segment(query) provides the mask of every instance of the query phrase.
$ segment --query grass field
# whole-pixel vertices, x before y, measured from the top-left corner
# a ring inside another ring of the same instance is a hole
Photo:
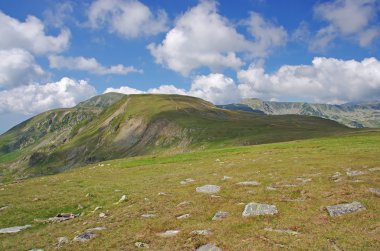
[[[139,157],[109,161],[83,167],[55,175],[33,178],[16,182],[0,184],[0,208],[7,207],[0,211],[0,228],[32,224],[31,228],[12,234],[0,234],[0,250],[28,250],[34,248],[53,250],[57,249],[58,238],[65,236],[71,241],[63,245],[59,250],[134,250],[136,241],[148,243],[151,250],[193,250],[206,243],[214,243],[223,250],[378,250],[380,243],[380,198],[368,191],[369,187],[380,188],[380,171],[372,168],[380,167],[380,130],[353,133],[342,136],[242,147],[219,149],[175,155]],[[250,202],[266,203],[276,205],[279,211],[277,215],[245,218],[241,215],[245,204]],[[359,200],[367,210],[332,218],[327,213],[325,206]],[[62,212],[81,214],[77,218],[59,223],[38,223],[34,219],[46,219]],[[93,239],[84,243],[72,241],[75,236],[92,227],[106,227]],[[206,194],[196,193],[195,188],[207,184],[213,184],[222,187],[217,198]],[[160,238],[157,233],[173,229],[182,230],[176,237]],[[211,221],[216,211],[228,211],[230,216],[220,221]],[[205,236],[193,235],[189,232],[198,229],[213,229],[212,234]],[[298,235],[266,231],[265,228],[288,229],[298,232]],[[260,186],[242,186],[235,183],[250,180],[261,182]],[[364,171],[363,175],[350,177],[345,174],[348,169]],[[331,178],[337,172],[342,173],[340,182],[334,182]],[[128,201],[115,205],[124,193],[128,196]],[[189,219],[177,220],[177,216],[187,213],[191,215]],[[186,178],[193,178],[194,182],[184,185],[179,183]],[[156,213],[156,218],[142,218],[141,214]],[[188,205],[176,206],[183,201],[190,201]],[[277,187],[274,191],[266,190],[268,186]],[[105,213],[108,217],[100,218],[99,213]],[[296,178],[311,179],[308,183]],[[92,213],[97,206],[102,208]],[[223,180],[224,175],[232,178]],[[167,195],[158,195],[161,191]]]

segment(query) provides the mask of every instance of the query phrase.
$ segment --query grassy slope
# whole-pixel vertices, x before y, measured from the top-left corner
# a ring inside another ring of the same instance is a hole
[[[380,131],[366,131],[343,136],[246,147],[229,148],[169,156],[150,156],[108,161],[102,166],[92,165],[59,174],[0,185],[0,204],[10,206],[0,212],[0,228],[18,225],[33,224],[32,228],[16,234],[0,234],[0,250],[27,250],[31,248],[42,248],[53,251],[59,236],[73,237],[88,228],[101,226],[108,227],[98,237],[85,244],[73,243],[67,244],[62,250],[133,250],[135,241],[150,242],[151,250],[192,250],[203,243],[215,243],[224,250],[279,250],[279,243],[291,249],[314,250],[333,250],[332,241],[343,250],[375,250],[380,246],[379,233],[379,198],[367,191],[368,187],[379,187],[380,171],[354,177],[346,177],[345,169],[364,170],[379,166],[380,146]],[[279,214],[275,216],[244,218],[240,217],[244,206],[239,204],[253,201],[278,205]],[[368,210],[331,219],[325,210],[325,206],[354,200],[362,202]],[[47,218],[61,212],[85,213],[85,215],[70,221],[54,224],[41,224],[32,222],[36,218]],[[195,193],[195,187],[206,184],[221,185],[221,198],[212,198],[208,195]],[[312,178],[311,182],[296,187],[280,188],[276,191],[266,191],[266,186],[277,183],[298,184],[297,177]],[[292,229],[303,233],[297,236],[263,231],[265,227]],[[178,236],[168,239],[157,238],[156,233],[170,229],[179,229],[183,231]],[[230,218],[217,222],[211,221],[213,214],[220,210],[230,212]],[[209,236],[193,236],[189,234],[192,230],[214,228],[213,234]],[[256,180],[262,183],[259,187],[244,187],[236,185],[237,181]],[[336,183],[329,179],[337,170],[343,174],[343,180]],[[139,215],[152,211],[158,214],[158,218],[144,219]],[[129,195],[129,201],[118,205],[113,205],[124,194]],[[196,182],[186,185],[179,185],[180,180],[192,177]],[[190,212],[191,218],[178,221],[175,216]],[[300,197],[302,192],[308,198],[304,201],[286,201]],[[182,207],[175,206],[182,201],[192,201],[190,205]],[[105,220],[98,217],[99,212],[106,212],[110,215]],[[101,211],[90,213],[96,206],[102,206]],[[221,180],[224,175],[232,176],[231,180]],[[167,192],[168,196],[157,196],[160,191]],[[85,208],[77,209],[79,203]],[[93,197],[85,197],[88,192]],[[357,184],[356,179],[363,180]]]

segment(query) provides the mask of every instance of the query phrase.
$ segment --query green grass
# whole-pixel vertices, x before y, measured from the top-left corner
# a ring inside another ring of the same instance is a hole
[[[373,130],[332,137],[252,146],[217,149],[168,156],[150,156],[113,160],[76,169],[55,175],[34,178],[0,185],[0,206],[9,205],[7,209],[0,211],[0,228],[19,225],[32,224],[31,228],[15,234],[0,234],[0,250],[28,250],[32,248],[55,249],[58,237],[67,236],[70,240],[88,228],[102,226],[107,228],[94,239],[85,244],[74,242],[65,245],[63,250],[134,250],[135,241],[150,242],[150,250],[193,250],[204,243],[215,243],[224,250],[278,250],[280,244],[291,250],[333,250],[332,241],[342,250],[377,250],[379,246],[380,217],[379,198],[367,191],[369,187],[379,188],[380,171],[369,172],[369,168],[380,167],[380,131]],[[242,218],[241,214],[245,203],[256,202],[275,204],[280,213],[274,216]],[[333,218],[328,216],[324,206],[359,200],[368,210]],[[33,219],[50,217],[62,212],[84,213],[74,220],[53,224],[36,223]],[[221,186],[220,198],[212,198],[208,195],[195,193],[195,188],[205,184],[213,184]],[[264,231],[265,227],[293,229],[301,233],[297,236]],[[167,239],[157,237],[156,233],[171,229],[180,229],[181,233],[175,237]],[[231,216],[218,222],[211,221],[213,214],[219,210],[228,211]],[[214,229],[210,236],[193,236],[189,234],[193,229]],[[237,186],[236,182],[254,180],[261,182],[261,186],[253,187]],[[264,187],[277,184],[300,184],[294,187],[282,187],[275,191],[268,191]],[[366,171],[364,175],[349,177],[344,174],[348,168]],[[113,205],[124,193],[130,198],[125,204]],[[334,182],[329,178],[336,172],[342,172],[341,182]],[[156,218],[144,219],[139,216],[152,211],[158,214]],[[179,221],[174,217],[189,212],[192,218]],[[196,182],[180,186],[179,181],[192,177]],[[311,178],[311,182],[303,184],[296,180],[297,176]],[[183,201],[191,201],[192,204],[182,207],[176,205]],[[109,216],[104,219],[98,217],[99,212],[106,212]],[[305,195],[306,201],[288,201],[299,198]],[[104,207],[95,213],[90,212],[97,206]],[[224,175],[231,176],[231,180],[222,180]],[[158,196],[158,192],[166,192],[168,196]],[[78,209],[78,204],[82,205],[84,209]],[[86,197],[87,192],[93,196]],[[358,179],[363,182],[353,182]]]

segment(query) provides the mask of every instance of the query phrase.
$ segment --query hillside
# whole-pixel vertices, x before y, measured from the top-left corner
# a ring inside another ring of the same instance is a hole
[[[380,131],[368,131],[323,138],[261,145],[210,150],[167,156],[144,156],[115,160],[89,165],[59,174],[29,179],[11,183],[0,183],[0,232],[5,228],[30,225],[30,227],[17,233],[0,233],[0,249],[5,250],[29,250],[34,249],[59,250],[140,250],[136,247],[149,246],[149,250],[193,250],[205,244],[214,244],[225,251],[234,250],[378,250],[380,229],[379,223]],[[275,205],[277,212],[273,215],[243,217],[242,213],[247,204],[253,202]],[[328,214],[328,206],[356,202],[361,204],[360,210],[334,217]],[[196,189],[207,184],[219,186],[221,191],[213,194],[198,193]],[[77,216],[58,223],[60,217],[53,217],[62,213],[72,213]],[[213,218],[218,211],[225,212],[225,217]],[[163,237],[164,232],[172,233],[172,237]],[[240,184],[250,180],[252,185]],[[165,232],[172,229],[179,232]]]
[[[22,123],[0,136],[0,166],[3,180],[12,176],[20,178],[29,176],[60,172],[80,165],[118,158],[150,154],[171,154],[213,148],[220,148],[228,146],[251,145],[333,135],[351,130],[332,121],[313,117],[289,115],[283,116],[269,116],[252,113],[226,110],[218,108],[210,103],[200,99],[186,96],[174,95],[139,95],[105,94],[91,99],[69,109],[59,109],[46,112]]]
[[[349,103],[341,105],[317,104],[301,102],[280,102],[264,101],[257,99],[245,99],[239,104],[232,104],[220,106],[222,108],[234,110],[240,110],[254,112],[258,113],[262,112],[266,114],[273,115],[298,114],[298,115],[315,116],[333,120],[350,127],[355,128],[361,128],[365,127],[372,128],[380,128],[380,102],[356,103]]]

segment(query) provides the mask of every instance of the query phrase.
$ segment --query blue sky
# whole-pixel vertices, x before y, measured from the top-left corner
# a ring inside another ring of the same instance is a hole
[[[197,96],[217,104],[237,102],[244,98],[258,98],[269,100],[339,103],[380,99],[380,0],[331,0],[327,1],[297,0],[246,0],[226,1],[164,0],[160,1],[116,0],[78,1],[29,0],[9,1],[0,1],[0,55],[3,60],[0,64],[0,133],[25,119],[48,109],[71,106],[94,95],[115,91],[131,94],[136,93],[173,93]]]

